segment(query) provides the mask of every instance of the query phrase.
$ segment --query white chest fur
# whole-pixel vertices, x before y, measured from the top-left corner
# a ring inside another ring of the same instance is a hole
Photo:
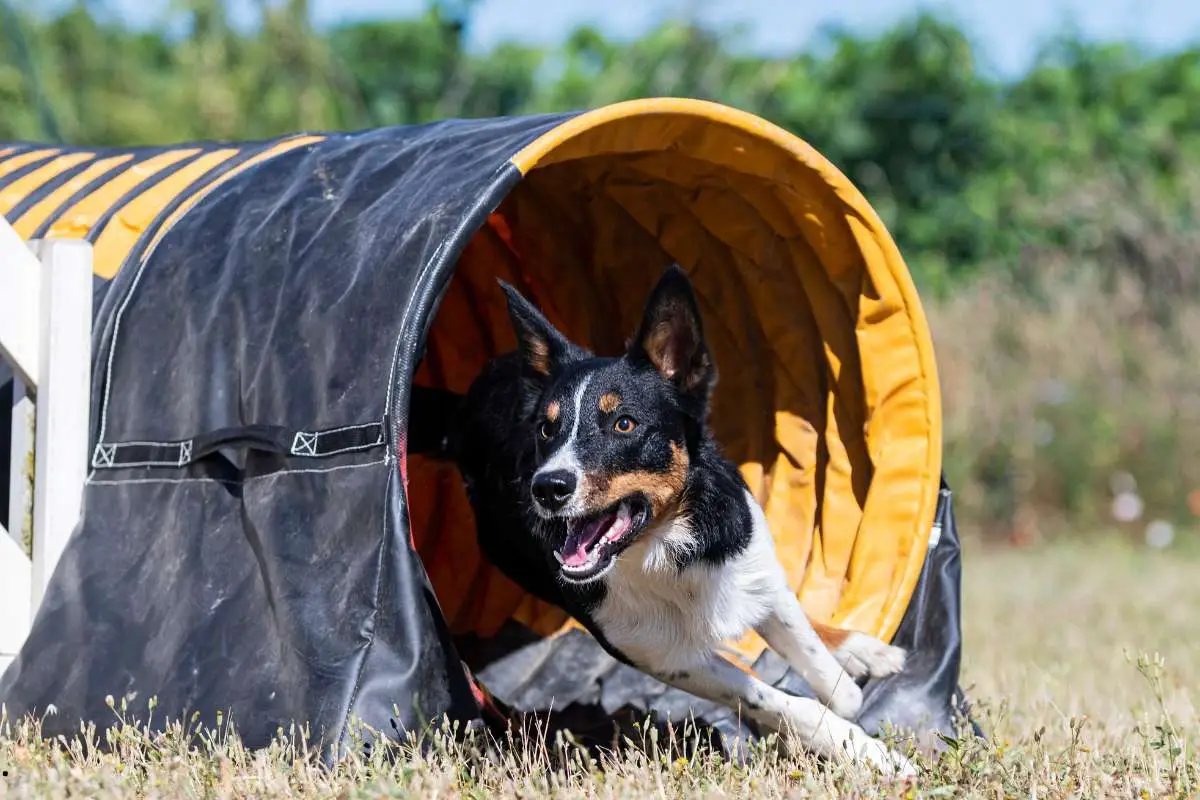
[[[746,494],[754,525],[748,547],[719,566],[700,564],[678,571],[673,553],[694,547],[693,531],[685,518],[672,519],[646,531],[639,541],[618,557],[606,580],[607,597],[593,615],[607,639],[636,663],[662,670],[686,670],[704,663],[721,643],[737,638],[760,623],[771,610],[775,593],[788,587],[774,553],[774,546],[764,515],[752,495]]]

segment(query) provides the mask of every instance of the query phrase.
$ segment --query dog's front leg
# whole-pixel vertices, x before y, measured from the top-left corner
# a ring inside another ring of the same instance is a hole
[[[817,696],[842,718],[853,719],[859,714],[863,700],[862,691],[831,651],[821,640],[796,597],[783,585],[777,589],[771,612],[756,629],[770,647],[784,659],[812,688]]]
[[[842,718],[815,700],[788,694],[739,669],[724,658],[714,654],[699,668],[651,673],[667,684],[697,696],[741,711],[753,721],[783,735],[792,734],[800,744],[813,753],[838,761],[870,762],[885,774],[907,776],[916,774],[915,768],[909,760],[869,735],[859,726]]]

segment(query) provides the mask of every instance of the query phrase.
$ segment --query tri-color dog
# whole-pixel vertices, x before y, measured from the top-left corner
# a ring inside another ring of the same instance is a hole
[[[520,349],[489,361],[464,397],[418,389],[413,396],[411,446],[454,460],[463,476],[474,512],[481,549],[502,571],[525,588],[572,613],[616,657],[677,688],[736,709],[766,728],[793,735],[807,749],[833,759],[866,760],[890,774],[913,775],[913,764],[850,721],[860,710],[863,695],[855,677],[890,675],[903,669],[905,652],[868,635],[812,623],[788,585],[762,511],[735,465],[722,455],[706,424],[716,373],[691,285],[683,270],[672,265],[651,293],[638,329],[620,358],[598,357],[565,339],[530,302],[502,282]],[[788,694],[744,672],[719,655],[718,647],[752,628],[809,683],[820,701]]]

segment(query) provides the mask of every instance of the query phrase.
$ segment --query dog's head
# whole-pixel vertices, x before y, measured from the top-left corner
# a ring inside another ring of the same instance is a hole
[[[529,501],[543,521],[562,523],[546,525],[563,580],[584,584],[605,575],[618,554],[633,544],[651,525],[680,513],[695,447],[702,435],[716,373],[705,342],[700,313],[686,273],[675,265],[668,269],[650,295],[640,325],[621,358],[599,358],[566,340],[530,303],[505,284],[511,318],[519,342],[536,440],[536,464]]]

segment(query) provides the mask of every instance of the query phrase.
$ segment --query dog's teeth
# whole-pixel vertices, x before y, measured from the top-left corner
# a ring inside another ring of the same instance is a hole
[[[554,550],[553,553],[554,556],[560,565],[564,565],[565,561],[562,555],[556,550]]]

